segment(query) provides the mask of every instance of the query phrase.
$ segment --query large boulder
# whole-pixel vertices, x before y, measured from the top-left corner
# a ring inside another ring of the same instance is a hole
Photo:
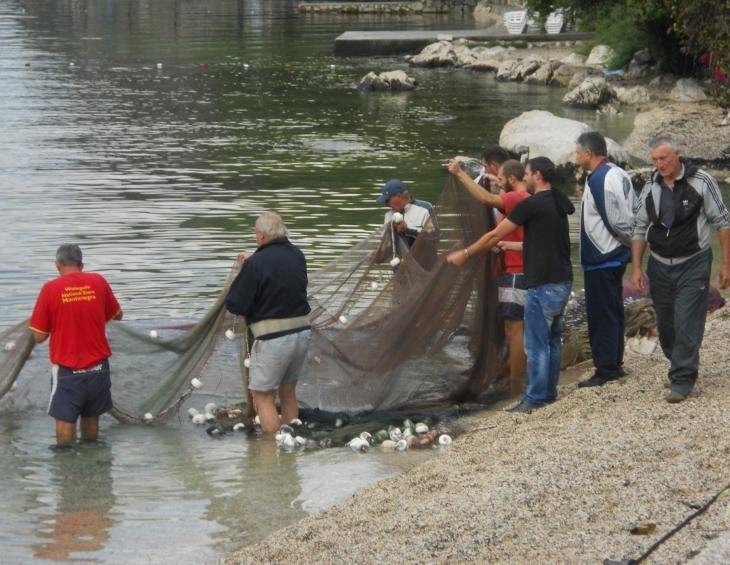
[[[528,58],[521,60],[516,68],[514,69],[513,74],[510,80],[522,81],[537,71],[545,62],[544,60],[536,57],[528,57]]]
[[[569,91],[574,89],[580,85],[588,78],[592,76],[596,76],[594,68],[588,67],[579,67],[570,79],[567,85]]]
[[[520,64],[519,61],[513,60],[507,60],[502,62],[496,72],[495,79],[501,81],[506,81],[511,80],[511,78]]]
[[[705,100],[707,97],[703,89],[694,79],[688,78],[684,78],[678,80],[670,93],[670,99],[679,102],[695,102]]]
[[[611,97],[610,89],[604,77],[591,77],[584,80],[576,87],[564,96],[562,102],[570,106],[581,107],[596,108],[607,102]]]
[[[377,74],[374,72],[370,72],[362,78],[357,89],[369,91],[405,91],[414,90],[417,84],[416,80],[408,76],[403,70],[397,70]]]
[[[648,49],[643,49],[636,52],[632,58],[624,77],[629,80],[643,78],[651,75],[654,71],[653,60],[651,54]]]
[[[626,87],[614,86],[612,90],[613,95],[617,100],[623,104],[632,105],[642,104],[650,101],[651,97],[649,91],[643,86]]]
[[[587,65],[603,67],[610,63],[615,56],[615,51],[610,46],[604,45],[596,45],[591,51],[585,63]]]
[[[633,56],[630,64],[641,65],[649,65],[653,63],[653,58],[648,48],[645,48],[635,52]]]
[[[529,84],[547,85],[552,78],[554,70],[560,66],[559,62],[551,60],[543,64],[533,73],[525,77],[524,81]]]
[[[499,67],[508,52],[514,50],[514,47],[507,48],[500,46],[488,47],[478,46],[471,49],[476,58],[471,64],[467,65],[471,70],[487,71],[496,71]]]
[[[409,63],[414,66],[421,66],[434,67],[455,65],[457,61],[457,57],[452,43],[444,40],[427,45],[421,52],[410,59]]]
[[[492,71],[496,72],[499,68],[503,61],[493,58],[479,58],[467,67],[472,70],[479,71]]]
[[[580,54],[573,52],[566,56],[561,59],[560,62],[566,65],[571,65],[576,66],[585,64],[586,57]]]
[[[625,148],[640,160],[647,161],[649,154],[648,142],[655,136],[669,134],[679,143],[682,155],[701,162],[726,162],[730,151],[730,129],[723,122],[727,116],[727,112],[718,106],[705,103],[680,103],[668,102],[636,115],[634,122],[634,129],[624,143]]]
[[[561,64],[556,68],[554,69],[549,82],[549,86],[566,87],[573,81],[573,77],[577,74],[583,79],[588,75],[589,68],[583,66],[566,64]]]
[[[593,129],[588,125],[578,121],[559,117],[549,112],[540,110],[531,110],[507,122],[502,130],[499,140],[499,145],[511,151],[518,153],[529,147],[529,157],[545,156],[549,158],[557,165],[575,164],[575,141],[580,134]],[[607,137],[608,152],[613,161],[620,163],[627,163],[630,155],[616,142]]]
[[[454,54],[456,58],[455,65],[460,66],[467,67],[473,64],[477,59],[477,54],[471,49],[466,45],[462,43],[458,43],[454,45]]]

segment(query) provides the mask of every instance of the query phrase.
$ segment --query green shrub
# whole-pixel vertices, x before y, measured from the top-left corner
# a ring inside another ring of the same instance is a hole
[[[627,11],[624,6],[616,5],[604,16],[597,23],[595,40],[596,44],[606,44],[613,48],[615,55],[609,65],[613,68],[620,68],[626,66],[631,60],[635,52],[650,45],[650,37],[646,31],[637,26],[637,22],[633,14]]]

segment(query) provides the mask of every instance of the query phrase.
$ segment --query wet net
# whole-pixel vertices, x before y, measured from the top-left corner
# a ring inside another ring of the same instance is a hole
[[[476,201],[450,177],[436,205],[434,226],[423,230],[409,251],[399,247],[395,233],[378,231],[317,272],[310,274],[309,295],[313,333],[306,375],[299,381],[297,393],[301,408],[331,412],[356,413],[402,409],[476,398],[496,379],[503,336],[497,313],[498,306],[492,255],[487,254],[473,259],[459,269],[445,263],[446,254],[473,241],[494,226],[493,212]],[[217,299],[202,320],[190,327],[169,326],[160,338],[128,322],[112,322],[107,326],[112,353],[112,374],[115,418],[129,422],[160,422],[177,413],[180,405],[204,382],[210,381],[211,358],[227,347],[229,352],[223,363],[215,363],[216,371],[224,373],[241,398],[247,382],[245,362],[250,341],[244,320],[225,312],[224,299],[237,270],[234,266]],[[20,408],[31,401],[33,385],[14,385],[34,347],[25,321],[0,334],[0,394],[4,407]],[[47,399],[47,386],[41,396]]]

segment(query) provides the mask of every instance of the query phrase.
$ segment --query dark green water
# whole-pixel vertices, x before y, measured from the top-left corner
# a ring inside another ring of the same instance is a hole
[[[460,16],[368,18],[334,16],[298,17],[294,2],[133,0],[43,1],[0,0],[0,214],[5,224],[0,232],[0,328],[28,316],[42,282],[54,276],[53,254],[59,242],[76,241],[84,247],[86,268],[104,273],[114,287],[129,320],[140,322],[198,318],[220,289],[236,252],[254,246],[252,223],[261,210],[276,209],[285,217],[293,240],[303,248],[313,269],[326,264],[380,224],[384,210],[373,202],[383,182],[396,176],[407,180],[418,197],[436,200],[446,177],[444,164],[453,154],[477,155],[483,146],[496,143],[503,124],[525,110],[537,108],[588,121],[619,141],[629,132],[630,118],[597,122],[595,115],[562,109],[559,91],[497,82],[489,75],[449,70],[411,70],[421,87],[409,94],[364,94],[353,88],[366,72],[406,68],[399,58],[334,58],[333,39],[347,29],[467,28],[473,24]],[[214,562],[232,548],[258,540],[269,531],[346,498],[353,490],[402,471],[428,455],[412,453],[359,456],[343,449],[312,454],[278,453],[265,444],[229,437],[216,442],[185,421],[158,428],[130,427],[103,420],[104,446],[82,446],[71,453],[50,453],[53,423],[40,409],[0,413],[0,542],[3,562],[86,560],[113,563]],[[47,351],[41,347],[32,362],[44,376]]]
[[[314,268],[324,264],[381,223],[383,211],[373,201],[383,181],[396,176],[407,180],[418,197],[435,200],[447,175],[443,165],[454,154],[476,155],[484,145],[496,143],[503,123],[525,110],[542,107],[565,115],[557,90],[494,82],[491,75],[449,70],[412,70],[422,87],[411,94],[363,94],[353,88],[365,73],[406,67],[398,58],[334,58],[333,39],[344,30],[470,26],[469,20],[419,17],[387,19],[328,16],[299,18],[292,2],[56,2],[1,0],[0,5],[0,71],[2,79],[0,155],[2,213],[9,227],[3,235],[1,291],[5,297],[0,323],[15,322],[29,311],[41,282],[54,275],[51,258],[59,241],[76,240],[85,247],[87,268],[105,273],[119,294],[129,319],[199,315],[218,289],[236,251],[253,245],[251,223],[264,208],[279,210]],[[614,137],[626,131],[629,120],[599,124]],[[568,112],[572,117],[595,119],[592,113]]]

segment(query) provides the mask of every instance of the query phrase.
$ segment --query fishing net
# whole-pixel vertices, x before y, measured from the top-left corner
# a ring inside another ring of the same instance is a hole
[[[398,246],[395,234],[379,230],[328,265],[310,275],[309,295],[313,333],[306,376],[299,381],[297,393],[302,408],[331,412],[356,413],[391,410],[473,398],[485,390],[496,377],[503,336],[497,314],[498,303],[491,254],[475,258],[459,269],[445,263],[447,253],[472,241],[493,227],[493,212],[476,201],[450,177],[436,205],[436,221],[421,233],[409,251]],[[203,319],[191,327],[171,326],[159,329],[159,336],[127,322],[110,322],[107,333],[113,353],[112,372],[115,417],[128,422],[161,421],[178,412],[178,408],[202,383],[220,383],[240,399],[246,386],[245,360],[250,342],[244,319],[226,313],[223,300],[238,269],[233,267],[217,299]],[[32,355],[33,341],[25,321],[0,334],[0,392],[5,407],[21,408],[35,393],[47,400],[47,385],[41,393],[29,383],[12,391],[13,383],[30,356],[48,373],[48,361]],[[395,270],[391,265],[395,256],[400,260]]]
[[[28,322],[30,321],[26,319],[12,327],[0,332],[0,343],[2,346],[0,353],[0,397],[4,396],[8,391],[12,389],[16,379],[32,350],[35,343],[31,332],[28,328]]]

